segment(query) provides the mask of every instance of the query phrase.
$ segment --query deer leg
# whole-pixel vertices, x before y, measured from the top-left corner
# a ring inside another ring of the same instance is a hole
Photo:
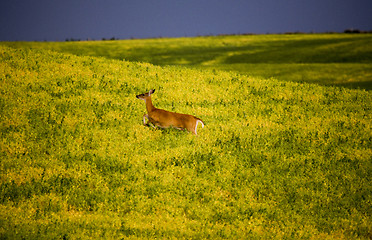
[[[146,118],[149,119],[147,114],[144,114],[143,117],[143,123],[146,127],[148,124],[148,122],[146,125]]]
[[[144,114],[143,117],[143,124],[146,126],[151,126],[150,123],[151,123],[153,128],[156,128],[156,126],[150,119],[148,115],[149,114]],[[148,120],[147,124],[146,122],[146,117]]]

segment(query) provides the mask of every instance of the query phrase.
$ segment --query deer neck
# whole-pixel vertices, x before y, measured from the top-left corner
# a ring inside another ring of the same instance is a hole
[[[146,98],[145,102],[146,104],[146,108],[148,113],[153,112],[151,111],[155,110],[155,108],[152,103],[151,97],[147,97],[149,98]]]

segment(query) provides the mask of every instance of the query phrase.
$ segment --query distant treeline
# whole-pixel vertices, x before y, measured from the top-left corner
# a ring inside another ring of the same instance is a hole
[[[368,31],[364,31],[357,29],[347,29],[343,32],[346,33],[372,33],[372,30]]]
[[[343,31],[343,33],[350,34],[365,34],[372,33],[372,30],[367,31],[356,29],[347,29]],[[245,35],[258,35],[260,34],[252,33],[239,33],[235,34],[219,34],[216,36],[226,36]],[[291,32],[277,33],[280,34],[315,34],[318,32],[308,32],[294,31],[296,32]],[[83,40],[74,38],[66,38],[65,41],[67,42],[72,41],[70,42],[77,41],[92,41],[95,39],[87,39]],[[103,38],[100,40],[104,41],[108,41],[121,40],[120,38],[112,37],[110,38]],[[338,32],[328,31],[323,33],[332,34],[336,34],[340,32]],[[212,35],[204,35],[207,36],[214,36]],[[131,39],[136,39],[133,37],[131,37]],[[202,36],[203,35],[198,35],[198,37]],[[266,33],[269,34],[273,34],[271,33]],[[156,37],[159,38],[163,38],[161,37]]]
[[[66,42],[73,41],[91,41],[95,39],[88,39],[84,40],[72,38],[66,38],[65,42],[66,40]],[[118,38],[113,37],[108,39],[104,38],[100,39],[104,41],[109,40],[111,41],[116,40],[121,40]]]

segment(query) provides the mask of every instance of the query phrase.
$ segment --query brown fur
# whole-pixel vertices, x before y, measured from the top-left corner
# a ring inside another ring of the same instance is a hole
[[[200,121],[204,128],[204,124],[202,120],[198,118],[191,115],[172,112],[167,111],[162,109],[155,108],[152,103],[151,96],[155,90],[151,90],[147,93],[141,94],[136,96],[137,98],[145,101],[148,114],[144,114],[144,124],[148,125],[148,123],[146,124],[145,119],[146,118],[154,125],[162,128],[166,128],[173,127],[179,129],[185,130],[186,129],[191,132],[197,135],[197,126]]]

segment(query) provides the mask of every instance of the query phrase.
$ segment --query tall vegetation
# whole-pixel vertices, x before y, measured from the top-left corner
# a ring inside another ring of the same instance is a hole
[[[175,65],[201,69],[223,70],[236,72],[255,77],[274,78],[285,81],[303,82],[372,90],[372,34],[297,34],[293,35],[254,35],[164,39],[127,40],[103,42],[97,41],[66,43],[62,42],[50,43],[28,43],[20,42],[6,43],[11,46],[16,47],[49,48],[56,51],[72,53],[78,55],[100,56],[112,59],[147,62],[162,66]]]
[[[229,239],[256,238],[320,239],[351,238],[367,239],[371,237],[371,176],[372,168],[371,93],[366,91],[254,77],[210,69],[188,69],[178,66],[161,67],[150,64],[88,56],[78,56],[41,49],[11,48],[1,45],[0,51],[0,239],[152,238],[225,238]],[[152,101],[159,108],[195,115],[203,119],[206,126],[198,131],[198,136],[173,129],[163,130],[142,126],[142,115],[146,112],[143,103],[134,96],[151,88],[157,89]]]

